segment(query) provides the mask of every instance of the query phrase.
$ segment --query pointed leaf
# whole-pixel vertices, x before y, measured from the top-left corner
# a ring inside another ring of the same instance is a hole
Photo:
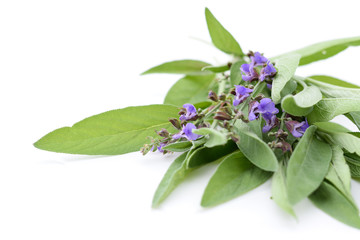
[[[282,90],[290,79],[294,76],[297,67],[298,67],[300,56],[296,54],[291,54],[293,55],[287,55],[277,59],[275,59],[275,66],[277,69],[277,73],[274,78],[273,81],[272,86],[271,97],[276,104],[280,102],[281,100],[281,92]]]
[[[322,42],[317,43],[297,50],[290,52],[291,53],[296,53],[301,55],[300,64],[300,65],[304,65],[331,57],[344,50],[350,46],[356,46],[360,45],[360,37],[352,37],[350,38],[346,38],[338,39]],[[277,58],[290,53],[286,53],[275,58]]]
[[[200,129],[195,129],[194,128],[193,133],[201,135],[206,136],[207,140],[204,146],[210,148],[216,146],[223,145],[227,143],[228,139],[226,134],[214,129],[210,128],[198,128]]]
[[[293,205],[310,195],[320,185],[328,171],[332,154],[331,152],[331,148],[328,144],[317,139],[315,135],[316,126],[310,126],[300,140],[289,160],[287,171],[287,190],[290,203]]]
[[[318,86],[323,94],[327,97],[338,98],[360,98],[360,89],[358,88],[341,87],[315,80],[311,78],[307,78],[305,81],[310,84],[313,85]]]
[[[308,114],[312,111],[314,105],[322,99],[322,95],[318,87],[314,86],[310,86],[305,88],[300,92],[295,95],[288,95],[284,97],[281,103],[281,107],[288,113],[295,116],[304,116]]]
[[[204,207],[209,207],[217,205],[230,200],[243,194],[257,187],[267,181],[271,177],[272,173],[261,170],[248,161],[244,155],[239,150],[227,156],[224,160],[223,160],[210,180],[206,188],[201,201],[201,205]]]
[[[345,133],[350,132],[350,130],[339,124],[332,122],[317,122],[313,124],[318,127],[317,131],[318,130],[329,133]]]
[[[359,212],[357,208],[338,190],[333,186],[331,184],[324,181],[318,189],[314,193],[309,196],[309,199],[320,209],[334,218],[350,226],[360,229],[360,221]]]
[[[282,98],[288,95],[289,94],[293,95],[292,94],[297,88],[297,82],[292,79],[290,80],[289,80],[281,91],[280,94]]]
[[[360,111],[360,99],[346,98],[325,98],[321,100],[314,106],[314,107],[313,111],[307,116],[310,123],[319,122],[324,122],[329,121],[335,117],[343,114],[356,111]]]
[[[206,71],[204,72],[209,71],[215,73],[220,73],[228,71],[230,69],[229,66],[230,65],[224,65],[220,66],[207,66],[203,68],[202,67],[202,71]]]
[[[219,22],[210,11],[207,7],[205,10],[205,14],[208,28],[213,44],[220,50],[226,53],[233,54],[240,56],[244,55],[240,46],[234,38]]]
[[[178,117],[178,108],[170,105],[149,105],[147,106],[127,107],[127,108],[109,111],[87,118],[75,124],[71,127],[64,127],[56,130],[46,135],[34,144],[35,147],[45,150],[65,153],[95,155],[117,155],[137,151],[147,142],[146,137],[151,136],[156,137],[155,130],[159,130],[163,128],[173,131],[173,128],[167,119]]]
[[[358,155],[360,155],[360,138],[357,137],[349,133],[345,133],[337,132],[338,133],[333,132],[335,133],[330,133],[331,139],[334,143],[340,146],[345,149],[349,152],[351,153],[355,153]]]
[[[344,115],[353,122],[358,128],[360,131],[360,112],[350,112]]]
[[[161,148],[164,150],[175,152],[184,152],[190,150],[191,147],[193,146],[191,142],[189,141],[181,141],[179,142],[171,143]]]
[[[171,104],[177,106],[181,106],[186,103],[195,103],[202,102],[207,100],[209,90],[213,90],[216,91],[214,79],[215,79],[215,74],[208,74],[210,75],[198,76],[186,76],[175,83],[168,92],[164,100],[164,104]]]
[[[350,88],[360,88],[360,86],[354,84],[340,79],[325,75],[315,75],[307,77],[312,80],[313,80],[327,84],[333,85],[341,87]]]
[[[180,74],[184,74],[188,75],[193,74],[204,74],[201,69],[211,64],[201,61],[195,60],[176,60],[178,61],[173,61],[164,63],[160,65],[154,67],[142,73],[142,75],[156,73]]]

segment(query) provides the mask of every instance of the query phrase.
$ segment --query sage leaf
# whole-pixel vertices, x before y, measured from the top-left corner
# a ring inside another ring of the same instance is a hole
[[[299,63],[300,55],[294,54],[290,54],[292,55],[287,55],[277,59],[275,59],[275,66],[277,69],[277,73],[274,78],[272,84],[271,98],[275,103],[276,104],[280,102],[281,98],[281,92],[287,83],[294,75]]]
[[[307,77],[310,78],[308,79],[314,80],[318,82],[323,82],[321,83],[329,84],[341,87],[350,88],[360,88],[360,86],[354,84],[340,79],[325,75],[315,75]]]
[[[241,65],[247,63],[243,60],[239,60],[233,64],[232,65],[230,69],[230,77],[231,87],[233,87],[235,85],[239,85],[242,80],[242,76],[240,68],[241,68]]]
[[[345,133],[350,132],[350,130],[343,126],[339,124],[332,122],[318,122],[314,123],[318,128],[318,130],[320,130],[324,132],[331,133]]]
[[[175,152],[184,152],[190,150],[191,147],[193,146],[191,142],[189,141],[181,141],[179,142],[171,143],[161,148],[164,150]]]
[[[239,143],[237,144],[242,153],[255,165],[260,168],[266,171],[276,171],[278,167],[278,162],[276,157],[274,153],[270,147],[254,133],[240,129],[238,129],[237,134],[239,135],[240,139]]]
[[[75,124],[71,127],[66,127],[60,128],[46,135],[35,143],[34,146],[40,149],[56,152],[76,154],[99,155],[116,155],[137,151],[147,142],[146,137],[150,136],[154,137],[158,135],[154,132],[163,128],[170,130],[174,130],[168,119],[172,117],[177,118],[178,107],[168,105],[149,105],[145,106],[130,107],[106,112],[85,119]]]
[[[316,206],[323,211],[334,218],[350,226],[360,229],[360,219],[358,210],[349,199],[342,194],[339,190],[328,182],[324,181],[316,191],[309,196],[309,198],[314,204]]]
[[[353,122],[358,128],[360,131],[360,112],[350,112],[344,115]]]
[[[360,89],[358,88],[353,88],[336,86],[334,85],[318,81],[315,80],[310,77],[306,79],[306,82],[312,85],[318,86],[323,94],[327,97],[338,98],[360,98]]]
[[[190,168],[194,168],[220,159],[238,149],[235,143],[231,140],[224,145],[208,148],[204,146],[200,147],[193,151],[193,153],[188,157],[187,162],[187,167]]]
[[[228,139],[226,134],[217,130],[210,128],[198,128],[200,129],[195,129],[192,131],[193,133],[206,136],[207,140],[204,146],[210,148],[212,147],[226,144]]]
[[[224,65],[220,66],[207,66],[203,68],[202,67],[202,71],[209,71],[215,73],[222,73],[228,71],[230,69],[229,66],[230,65]]]
[[[334,144],[336,144],[347,150],[347,151],[351,153],[355,153],[358,155],[360,155],[360,138],[357,137],[349,133],[343,133],[339,132],[335,133],[335,132],[330,134],[332,142],[333,140]]]
[[[293,205],[305,198],[317,188],[319,187],[328,171],[330,162],[332,155],[331,148],[328,144],[317,139],[315,135],[316,126],[310,126],[300,140],[289,160],[287,170],[287,189],[289,202]]]
[[[360,111],[360,98],[356,99],[352,98],[324,98],[318,102],[314,107],[312,112],[307,116],[309,122],[311,123],[318,122],[322,122],[329,121],[335,117],[343,114],[356,111]]]
[[[296,50],[279,56],[275,58],[281,57],[290,53],[295,53],[301,56],[300,62],[299,66],[304,65],[317,61],[329,58],[344,50],[350,46],[356,46],[360,45],[360,37],[352,37],[348,38],[337,39],[318,43]]]
[[[185,161],[187,156],[189,152],[187,152],[182,154],[174,160],[174,161],[170,166],[162,179],[153,197],[152,206],[154,208],[158,207],[175,188],[179,185],[192,170],[187,168],[186,167]]]
[[[207,7],[205,11],[206,20],[209,32],[210,35],[213,43],[218,49],[226,53],[241,56],[245,55],[244,54],[240,46],[236,40],[234,38],[220,23],[214,16]]]
[[[280,208],[281,208],[294,217],[296,217],[295,213],[289,201],[287,192],[286,183],[286,167],[284,166],[284,162],[282,161],[279,165],[279,166],[278,170],[274,173],[272,180],[272,198]]]
[[[349,153],[345,153],[344,156],[347,163],[350,169],[351,176],[354,178],[360,178],[360,157],[358,155]]]
[[[208,75],[186,76],[175,83],[168,92],[164,100],[164,104],[169,104],[177,106],[181,106],[186,103],[195,103],[202,102],[207,100],[209,90],[215,90],[215,84],[214,80],[215,78],[215,74],[210,74]]]
[[[164,63],[160,65],[154,67],[142,73],[142,75],[156,73],[180,74],[184,74],[188,75],[195,74],[205,74],[202,71],[203,68],[210,65],[210,64],[207,63],[202,61],[194,60],[176,60],[178,61],[173,61]]]
[[[289,80],[281,91],[280,94],[282,98],[288,95],[288,94],[292,94],[297,88],[297,82],[292,79],[290,80]]]
[[[300,92],[295,95],[288,95],[282,99],[281,106],[285,111],[286,112],[292,115],[297,116],[304,116],[308,114],[312,111],[314,105],[322,99],[322,95],[318,87],[314,86],[309,86],[311,87],[306,87]]]
[[[214,174],[211,178],[203,194],[201,202],[201,206],[206,207],[211,207],[223,203],[239,196],[257,187],[267,181],[271,177],[272,173],[261,170],[248,161],[244,155],[240,151],[236,151],[225,158],[218,167]]]
[[[351,175],[349,166],[348,166],[344,157],[343,152],[339,146],[332,146],[332,159],[331,161],[329,170],[325,178],[330,182],[340,191],[351,201],[353,202],[353,199],[351,193]]]

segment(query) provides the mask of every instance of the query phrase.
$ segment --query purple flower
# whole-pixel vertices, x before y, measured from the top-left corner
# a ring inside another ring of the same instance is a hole
[[[256,52],[255,51],[254,56],[251,56],[251,60],[253,61],[255,66],[263,65],[268,62],[268,59],[258,52]]]
[[[249,64],[242,64],[241,68],[239,69],[243,72],[242,79],[245,81],[250,81],[257,80],[259,76],[255,68],[254,67],[254,61],[253,61]]]
[[[300,122],[296,121],[286,121],[285,124],[290,133],[295,137],[298,137],[296,138],[303,136],[303,135],[309,126],[306,118],[305,121]]]
[[[253,89],[250,89],[240,85],[235,85],[235,90],[236,94],[235,98],[233,102],[233,105],[236,106],[243,102],[244,100],[250,96],[249,93],[253,92]]]
[[[269,77],[274,76],[277,71],[276,70],[272,63],[269,61],[268,61],[265,67],[262,68],[261,71],[259,79],[260,81],[264,81],[266,77]]]
[[[159,146],[157,148],[159,152],[163,153],[164,151],[162,148],[168,144],[161,142]]]
[[[269,114],[273,115],[278,113],[280,111],[275,107],[275,103],[269,98],[264,98],[260,100],[260,103],[256,101],[250,102],[249,107],[249,120],[252,121],[258,118],[259,114]]]
[[[273,128],[278,124],[278,120],[275,114],[267,113],[263,113],[262,116],[266,123],[265,124],[262,130],[265,133],[269,131]]]
[[[201,135],[195,134],[191,131],[194,129],[196,129],[196,126],[192,123],[187,123],[187,124],[183,126],[182,130],[178,133],[173,135],[172,138],[175,139],[185,138],[189,140],[194,140],[198,139]]]
[[[197,117],[197,112],[195,107],[191,104],[184,104],[183,107],[185,109],[185,113],[182,114],[179,119],[182,121],[186,121],[193,120]]]

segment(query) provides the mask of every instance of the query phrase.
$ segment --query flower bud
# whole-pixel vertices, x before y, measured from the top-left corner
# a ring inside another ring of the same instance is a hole
[[[227,120],[231,120],[232,118],[228,113],[219,111],[217,112],[216,113],[214,117],[214,119],[220,120],[222,121]]]
[[[171,118],[170,120],[169,118],[169,121],[176,129],[181,130],[181,126],[179,120],[175,118]]]
[[[161,129],[161,130],[156,132],[159,136],[164,137],[168,137],[169,135],[169,131],[168,133],[167,129],[163,129],[165,128]]]
[[[217,94],[213,91],[211,90],[208,95],[208,98],[213,101],[216,102],[220,99],[218,98]]]

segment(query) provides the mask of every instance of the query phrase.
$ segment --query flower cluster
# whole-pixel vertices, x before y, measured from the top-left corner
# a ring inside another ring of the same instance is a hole
[[[261,81],[268,80],[271,82],[271,78],[275,76],[277,72],[277,71],[273,65],[268,59],[258,52],[252,53],[251,51],[249,55],[250,56],[251,62],[249,63],[243,64],[240,69],[243,75],[242,74],[242,79],[245,81],[251,82],[257,80]]]
[[[275,107],[275,103],[269,98],[264,98],[259,101],[261,102],[255,101],[250,102],[249,107],[249,120],[252,121],[258,118],[260,114],[265,121],[265,125],[262,130],[265,133],[269,131],[273,128],[278,124],[278,120],[276,116],[276,114],[280,111]]]

